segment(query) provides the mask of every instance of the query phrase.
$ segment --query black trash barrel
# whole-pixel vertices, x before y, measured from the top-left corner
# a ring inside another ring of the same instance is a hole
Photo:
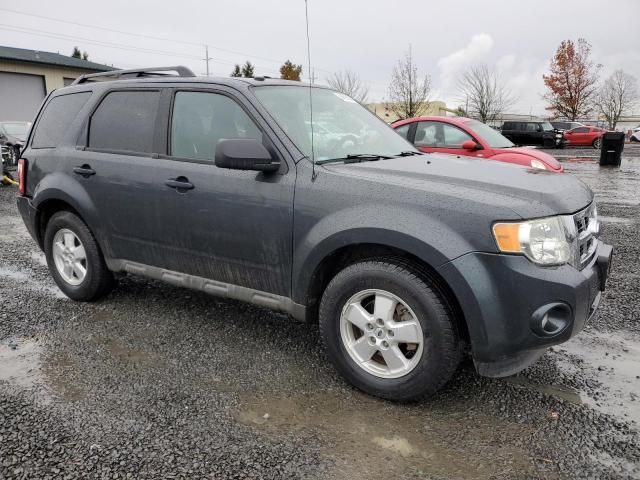
[[[622,132],[605,132],[602,137],[601,142],[600,165],[611,166],[620,166],[622,152],[624,148],[625,134]]]

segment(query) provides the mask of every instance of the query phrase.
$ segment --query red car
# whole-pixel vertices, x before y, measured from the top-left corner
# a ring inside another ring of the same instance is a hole
[[[599,149],[601,145],[601,138],[606,130],[598,127],[580,126],[564,132],[565,146],[591,146],[594,148]]]
[[[399,134],[415,145],[417,149],[426,153],[439,152],[500,161],[557,172],[563,172],[563,166],[553,157],[534,148],[517,147],[499,132],[484,123],[472,119],[461,117],[435,117],[418,117],[397,121],[391,125]]]

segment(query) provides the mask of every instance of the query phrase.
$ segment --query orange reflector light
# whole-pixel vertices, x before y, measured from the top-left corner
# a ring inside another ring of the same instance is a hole
[[[493,225],[493,232],[500,251],[504,252],[517,253],[521,252],[521,245],[519,236],[520,224],[516,223],[498,223]]]

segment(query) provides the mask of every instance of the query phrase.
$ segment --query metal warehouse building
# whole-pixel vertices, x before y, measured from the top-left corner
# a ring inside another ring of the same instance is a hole
[[[54,53],[0,46],[0,121],[12,120],[31,121],[35,115],[40,104],[46,95],[51,91],[69,84],[77,77],[83,74],[112,70],[112,67],[72,57]]]

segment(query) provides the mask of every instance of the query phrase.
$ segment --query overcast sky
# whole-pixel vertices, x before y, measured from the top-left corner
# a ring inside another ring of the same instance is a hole
[[[410,45],[420,72],[431,75],[434,98],[445,100],[451,108],[461,104],[455,83],[461,71],[474,64],[485,63],[498,70],[518,101],[511,110],[518,113],[544,114],[542,74],[547,71],[550,59],[561,40],[584,37],[592,44],[594,60],[602,65],[603,78],[619,67],[640,79],[640,11],[636,0],[575,0],[550,1],[466,0],[448,1],[404,0],[400,2],[376,0],[309,0],[312,63],[317,81],[324,81],[331,73],[347,68],[357,72],[370,89],[370,100],[384,100],[393,66]],[[305,78],[307,73],[304,0],[183,0],[176,2],[137,0],[86,1],[58,0],[52,3],[34,0],[1,0],[0,5],[0,45],[71,54],[74,44],[89,52],[90,60],[124,68],[178,64],[187,65],[198,73],[205,73],[204,44],[209,45],[211,75],[228,75],[234,64],[249,60],[256,65],[256,74],[278,76],[279,65],[286,59],[303,64]],[[132,36],[126,33],[137,33],[146,37]],[[45,3],[56,8],[41,8]],[[162,37],[170,42],[147,37]],[[75,23],[56,22],[53,18]],[[75,24],[93,25],[100,29]]]

